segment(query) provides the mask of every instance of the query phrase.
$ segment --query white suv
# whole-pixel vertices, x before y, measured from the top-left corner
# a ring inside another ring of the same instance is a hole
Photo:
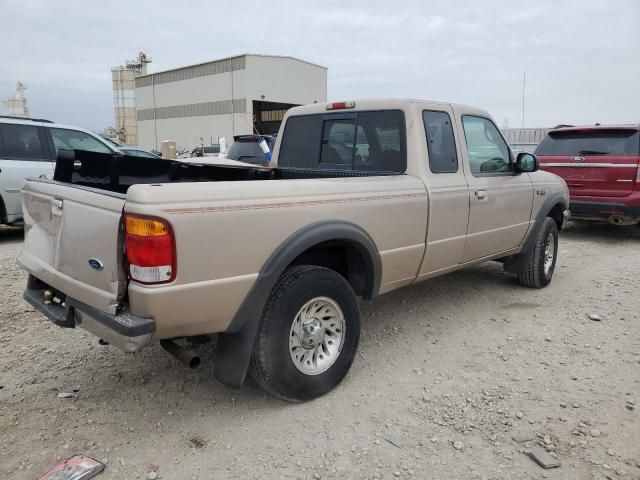
[[[22,214],[20,193],[26,178],[52,174],[59,149],[77,150],[86,150],[105,153],[120,153],[118,149],[100,137],[84,129],[61,125],[42,119],[28,119],[0,116],[0,224],[15,224],[21,222]]]

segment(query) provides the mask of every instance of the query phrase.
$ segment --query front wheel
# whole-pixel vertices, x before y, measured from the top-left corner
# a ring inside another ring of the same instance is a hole
[[[322,396],[340,383],[350,368],[356,354],[360,333],[360,314],[356,296],[351,286],[346,279],[333,270],[315,266],[304,265],[292,267],[285,271],[274,288],[264,309],[251,362],[251,374],[264,390],[287,401],[306,401]]]
[[[551,281],[555,268],[558,251],[558,228],[554,219],[546,216],[540,229],[537,234],[535,244],[528,254],[527,261],[524,270],[518,274],[518,280],[520,284],[533,288],[542,288],[548,285]]]

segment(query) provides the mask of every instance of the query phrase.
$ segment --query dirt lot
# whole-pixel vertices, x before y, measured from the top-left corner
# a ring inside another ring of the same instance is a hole
[[[20,232],[0,231],[0,288],[4,296],[0,308],[0,479],[34,479],[59,459],[79,452],[109,461],[101,479],[150,478],[148,464],[158,465],[157,476],[164,479],[380,478],[487,479],[548,478],[555,479],[640,478],[640,229],[575,225],[562,235],[558,270],[551,286],[541,291],[522,288],[496,264],[486,264],[392,293],[362,305],[363,329],[360,352],[346,381],[328,396],[307,404],[287,404],[263,394],[252,381],[240,390],[227,389],[212,379],[211,346],[198,347],[206,362],[200,370],[190,372],[156,346],[134,357],[101,345],[84,331],[57,329],[20,299],[26,276],[14,263],[22,241]],[[538,444],[557,454],[561,467],[545,471],[524,454]],[[60,399],[57,392],[75,387],[80,391],[76,398]],[[602,321],[589,320],[588,314],[600,314]],[[512,436],[534,439],[518,444]]]

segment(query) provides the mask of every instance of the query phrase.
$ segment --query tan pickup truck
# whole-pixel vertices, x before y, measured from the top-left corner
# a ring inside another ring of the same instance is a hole
[[[538,169],[537,158],[525,152],[514,156],[491,117],[483,110],[446,103],[412,100],[365,100],[304,106],[291,109],[286,115],[275,147],[272,168],[237,167],[187,163],[77,151],[60,151],[53,180],[32,179],[24,186],[25,242],[18,261],[30,274],[24,298],[60,327],[80,327],[127,352],[135,352],[155,341],[192,366],[199,360],[174,340],[218,333],[214,373],[223,384],[241,386],[249,370],[264,389],[288,401],[308,400],[328,392],[344,378],[355,358],[360,332],[359,298],[370,299],[392,290],[488,260],[497,260],[525,286],[540,288],[551,282],[558,250],[558,235],[568,216],[569,195],[563,179]]]

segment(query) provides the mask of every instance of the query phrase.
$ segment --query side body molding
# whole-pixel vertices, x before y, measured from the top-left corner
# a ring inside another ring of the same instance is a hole
[[[264,306],[279,277],[296,258],[307,250],[321,243],[329,241],[342,241],[355,248],[364,260],[365,276],[364,298],[371,299],[379,293],[382,272],[381,261],[378,249],[368,233],[355,224],[337,220],[318,222],[308,225],[294,233],[275,250],[263,266],[256,281],[234,317],[227,331],[218,337],[214,371],[216,379],[227,386],[238,387],[244,383]]]

